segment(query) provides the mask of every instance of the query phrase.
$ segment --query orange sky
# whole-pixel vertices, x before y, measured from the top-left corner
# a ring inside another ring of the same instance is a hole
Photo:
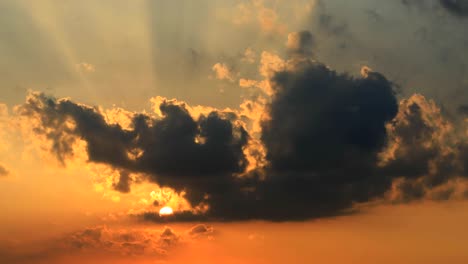
[[[466,246],[468,210],[468,149],[467,114],[468,61],[466,27],[468,12],[463,3],[452,5],[436,0],[415,3],[361,0],[223,0],[177,1],[153,0],[54,1],[3,0],[0,9],[0,262],[13,264],[108,263],[240,263],[252,264],[283,263],[378,263],[387,264],[467,263],[468,257]],[[167,205],[176,215],[162,219],[157,212]]]
[[[426,203],[401,206],[384,206],[375,208],[360,215],[313,221],[290,223],[275,223],[256,222],[224,224],[220,223],[206,224],[214,229],[197,237],[193,237],[186,232],[194,226],[190,224],[170,224],[180,240],[164,248],[168,250],[162,255],[155,255],[148,252],[143,254],[136,249],[122,247],[121,252],[115,252],[109,249],[101,248],[106,240],[117,240],[119,238],[102,236],[100,242],[88,242],[96,248],[64,248],[59,251],[54,251],[54,242],[66,239],[71,239],[72,235],[56,235],[53,239],[41,240],[41,246],[33,243],[21,249],[24,256],[35,248],[38,257],[21,263],[79,263],[84,258],[89,263],[160,263],[211,263],[316,263],[326,262],[331,263],[437,263],[449,261],[451,263],[464,263],[468,256],[463,244],[466,233],[464,226],[468,217],[466,212],[467,203],[442,204],[438,203]],[[155,232],[159,234],[164,227],[160,225],[120,225],[107,227],[107,231],[115,235],[124,230],[130,234]],[[14,245],[13,238],[10,242]]]

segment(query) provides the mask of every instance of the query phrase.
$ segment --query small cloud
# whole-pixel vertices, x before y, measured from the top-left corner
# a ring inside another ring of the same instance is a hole
[[[256,233],[251,233],[253,234],[250,234],[247,236],[248,240],[253,241],[264,240],[264,236],[260,234]]]
[[[0,177],[5,177],[9,175],[10,173],[8,169],[7,169],[2,165],[0,165]]]
[[[191,228],[188,233],[189,233],[190,236],[195,237],[212,235],[214,231],[213,227],[202,224],[200,224]]]
[[[127,172],[123,172],[120,172],[119,181],[113,184],[114,189],[120,192],[125,193],[129,193],[130,191],[130,187],[131,181],[130,174]]]
[[[242,78],[239,81],[239,86],[243,88],[248,88],[256,86],[258,83],[258,81],[250,79],[246,79]]]
[[[246,63],[252,64],[255,63],[256,58],[257,56],[254,50],[250,48],[247,48],[244,52],[241,60]]]
[[[369,73],[373,72],[372,68],[371,68],[367,66],[362,66],[361,69],[360,73],[363,78],[368,78],[369,74]]]
[[[75,65],[77,71],[81,73],[92,73],[96,71],[96,69],[94,65],[89,63],[83,62]]]
[[[8,116],[8,106],[6,104],[0,103],[0,117],[4,117]]]
[[[212,69],[215,74],[216,79],[223,80],[227,80],[231,82],[234,82],[236,73],[235,75],[232,68],[223,63],[216,63],[212,68]]]

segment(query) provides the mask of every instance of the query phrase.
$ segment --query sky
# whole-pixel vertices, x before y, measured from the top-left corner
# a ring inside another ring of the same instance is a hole
[[[468,1],[460,0],[221,0],[133,0],[81,0],[2,0],[0,10],[0,262],[17,264],[62,263],[332,263],[467,263],[465,244],[468,200]]]

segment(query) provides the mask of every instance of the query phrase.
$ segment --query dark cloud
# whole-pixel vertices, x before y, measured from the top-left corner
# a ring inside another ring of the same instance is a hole
[[[441,8],[441,7],[447,11],[451,14],[460,17],[468,17],[468,0],[438,0],[434,1],[416,0],[401,0],[402,4],[408,7],[415,7],[424,11],[436,11]]]
[[[414,180],[403,180],[405,181],[398,182],[396,185],[398,191],[399,191],[398,195],[399,196],[394,199],[394,201],[399,202],[409,202],[417,199],[421,199],[425,196],[426,192],[423,185],[419,182]]]
[[[377,155],[386,144],[386,132],[385,125],[395,117],[398,107],[392,84],[380,73],[370,72],[367,78],[354,78],[344,74],[338,74],[322,64],[308,61],[297,66],[294,71],[278,72],[272,79],[276,93],[270,106],[271,119],[263,124],[262,140],[266,147],[269,166],[267,174],[272,178],[264,184],[265,213],[273,218],[286,216],[288,211],[293,211],[296,216],[305,218],[333,214],[349,208],[353,202],[366,201],[385,192],[391,181],[385,177],[377,177],[376,172]],[[316,208],[308,211],[304,208]],[[267,204],[271,204],[269,210]]]
[[[128,172],[120,172],[119,178],[118,182],[114,183],[113,187],[116,190],[123,193],[129,193],[130,191],[131,180],[130,175]]]
[[[385,146],[387,136],[385,124],[394,118],[398,110],[392,83],[379,73],[371,72],[364,78],[356,78],[334,72],[324,65],[307,59],[300,59],[293,69],[275,73],[271,81],[276,94],[268,108],[271,119],[263,124],[262,140],[267,150],[268,168],[259,168],[248,176],[236,177],[236,173],[244,172],[246,160],[242,151],[248,140],[247,132],[241,127],[234,125],[233,120],[223,118],[221,113],[214,112],[195,121],[183,106],[163,102],[160,107],[163,116],[160,120],[141,114],[134,114],[131,129],[126,130],[117,125],[107,124],[103,116],[97,110],[74,103],[68,100],[57,100],[41,94],[33,94],[22,108],[24,115],[38,115],[44,127],[54,126],[54,134],[45,134],[54,142],[54,152],[59,157],[66,157],[71,151],[72,139],[63,134],[70,134],[86,141],[89,161],[104,163],[129,171],[146,173],[149,180],[187,193],[186,197],[193,206],[205,201],[211,209],[205,214],[195,215],[190,212],[179,212],[169,218],[152,213],[142,215],[144,219],[154,221],[225,221],[255,219],[282,220],[297,220],[341,214],[349,211],[354,202],[364,202],[382,195],[391,186],[391,178],[376,175],[377,155]],[[128,191],[128,174],[121,174],[120,181],[115,187],[123,191]],[[128,152],[138,148],[142,154],[134,159],[129,158]],[[76,126],[65,126],[67,120],[72,120]],[[37,128],[36,132],[43,133],[48,129]],[[267,175],[264,180],[261,175]]]
[[[429,173],[429,160],[433,159],[439,154],[440,150],[438,145],[429,145],[425,143],[432,141],[431,140],[436,128],[427,124],[423,118],[421,107],[414,101],[403,114],[400,119],[396,120],[393,124],[394,133],[399,139],[401,143],[395,154],[398,158],[387,163],[384,170],[391,175],[400,175],[412,178],[417,178]]]
[[[205,225],[206,224],[200,224],[193,227],[193,228],[188,231],[189,235],[193,237],[198,237],[203,236],[212,235],[214,231],[213,227]]]
[[[2,165],[0,165],[0,177],[4,177],[9,175],[10,174],[9,170],[8,170]]]
[[[457,110],[459,114],[461,114],[465,116],[468,115],[468,105],[460,105]]]
[[[66,100],[57,100],[39,93],[31,95],[26,103],[20,110],[23,115],[38,117],[42,126],[34,128],[37,133],[44,135],[53,142],[52,152],[62,161],[73,153],[72,145],[78,137],[87,142],[87,151],[90,162],[109,164],[118,169],[134,172],[147,173],[148,179],[164,186],[168,186],[178,191],[187,190],[193,203],[198,204],[207,190],[220,187],[230,181],[233,174],[243,172],[246,165],[246,160],[243,154],[243,148],[247,142],[248,136],[243,128],[232,123],[229,119],[234,116],[222,117],[222,113],[213,112],[196,120],[192,118],[184,106],[176,105],[169,102],[163,102],[160,106],[163,118],[155,118],[142,114],[135,114],[132,118],[132,128],[128,130],[123,129],[120,125],[106,123],[104,116],[95,109]],[[125,192],[129,191],[129,177],[126,172],[121,174],[119,182],[114,186],[117,190]],[[140,156],[132,158],[130,154],[135,150],[142,151]]]
[[[391,177],[377,175],[377,165],[378,155],[386,145],[387,135],[385,125],[395,117],[398,107],[392,83],[379,73],[369,72],[367,78],[356,78],[334,72],[322,64],[308,60],[299,60],[293,70],[278,72],[271,78],[275,95],[268,109],[271,118],[263,124],[262,140],[267,150],[268,167],[254,172],[249,177],[240,179],[218,189],[210,190],[208,202],[210,209],[206,215],[197,215],[187,212],[171,216],[176,220],[198,221],[211,220],[224,221],[258,219],[264,219],[276,221],[297,220],[350,213],[354,202],[368,201],[384,194],[391,187]],[[144,215],[147,220],[160,222],[168,218],[162,218],[152,212]],[[260,170],[265,174],[267,179],[260,178]]]
[[[216,219],[213,219],[206,216],[207,215],[195,214],[190,211],[178,211],[173,214],[174,215],[160,217],[159,213],[153,212],[146,212],[141,214],[135,215],[134,216],[144,221],[160,223],[165,223],[174,221],[177,222],[207,222],[211,220],[216,221]]]
[[[466,0],[439,0],[441,4],[446,10],[455,15],[463,17],[468,17],[468,1]]]
[[[353,213],[354,204],[382,198],[395,187],[400,192],[398,200],[405,202],[425,197],[427,191],[445,184],[456,177],[466,175],[468,144],[459,144],[456,148],[449,140],[450,125],[442,117],[440,110],[421,96],[415,96],[398,104],[394,84],[383,75],[366,68],[362,77],[353,77],[345,73],[339,73],[322,64],[311,59],[309,47],[313,44],[312,35],[306,31],[290,35],[289,51],[295,53],[282,69],[272,73],[269,82],[274,93],[266,109],[268,119],[261,123],[261,142],[265,148],[267,165],[246,173],[247,161],[244,151],[252,136],[237,122],[242,118],[233,113],[214,111],[194,119],[183,104],[165,100],[158,106],[163,116],[157,117],[138,113],[132,114],[129,129],[116,124],[109,124],[98,110],[66,100],[59,100],[36,93],[30,96],[26,104],[19,108],[22,114],[37,118],[41,125],[34,128],[37,133],[44,135],[53,142],[52,151],[64,163],[73,152],[72,144],[79,138],[85,141],[90,162],[105,163],[122,172],[114,188],[122,192],[128,192],[132,183],[130,173],[142,173],[147,180],[172,188],[178,192],[185,191],[185,197],[192,206],[208,205],[209,209],[204,213],[185,211],[162,217],[152,211],[137,216],[143,220],[163,223],[172,221],[191,222],[251,220],[258,219],[277,221],[299,220]],[[450,196],[452,192],[447,191],[433,196],[438,200]],[[194,234],[208,232],[206,227],[201,226],[193,230]]]
[[[380,169],[381,173],[398,179],[396,189],[399,193],[396,200],[403,202],[419,199],[425,197],[436,200],[448,200],[455,192],[454,188],[449,186],[452,181],[468,177],[466,161],[468,150],[466,142],[466,138],[452,122],[460,122],[457,118],[451,122],[444,117],[438,107],[432,102],[427,100],[421,95],[415,95],[401,101],[399,114],[393,121],[389,127],[391,145],[383,154],[389,158]]]
[[[393,119],[397,113],[398,108],[392,84],[380,74],[371,72],[367,78],[355,79],[346,75],[337,73],[318,63],[307,62],[294,72],[289,71],[277,73],[273,79],[276,94],[270,108],[271,120],[263,124],[263,132],[262,139],[268,150],[268,158],[272,168],[278,171],[326,171],[333,167],[350,166],[355,167],[362,164],[374,163],[377,154],[385,144],[386,134],[385,124]]]

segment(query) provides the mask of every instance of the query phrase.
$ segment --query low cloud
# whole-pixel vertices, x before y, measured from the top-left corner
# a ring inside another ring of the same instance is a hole
[[[213,228],[202,225],[197,225],[185,231],[178,233],[169,227],[165,227],[161,230],[152,228],[136,227],[119,227],[97,226],[87,228],[45,241],[41,241],[40,245],[30,244],[20,246],[16,244],[13,251],[8,252],[4,251],[0,252],[0,260],[8,262],[5,263],[47,263],[64,263],[59,260],[65,257],[72,259],[80,258],[101,259],[108,261],[113,258],[134,260],[141,258],[150,258],[155,261],[164,261],[171,257],[172,252],[177,249],[198,242],[196,241],[208,236],[214,238]],[[1,245],[5,250],[9,245]]]

